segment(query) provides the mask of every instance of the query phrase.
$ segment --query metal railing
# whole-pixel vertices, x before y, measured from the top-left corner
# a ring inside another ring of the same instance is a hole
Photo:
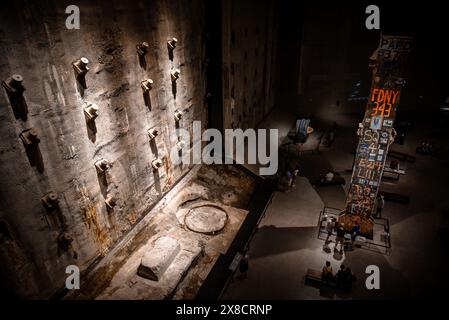
[[[363,241],[355,241],[357,247],[375,252],[384,254],[389,255],[391,250],[391,244],[390,229],[389,220],[386,218],[375,218],[374,221],[375,226],[380,226],[382,231],[374,231],[373,239],[366,239]],[[318,227],[318,231],[317,238],[321,240],[327,240],[327,232],[325,224],[326,220],[326,217],[338,217],[343,210],[338,208],[324,206],[320,213],[317,225]],[[335,232],[334,231],[331,237],[334,237]],[[383,250],[380,252],[377,250],[379,249]],[[378,235],[380,239],[376,239]]]

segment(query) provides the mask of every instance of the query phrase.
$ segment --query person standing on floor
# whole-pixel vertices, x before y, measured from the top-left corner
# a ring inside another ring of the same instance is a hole
[[[295,187],[296,185],[296,180],[299,173],[299,165],[297,165],[293,171],[292,187]]]
[[[326,225],[327,237],[325,242],[328,243],[329,241],[329,239],[333,232],[336,226],[336,219],[337,218],[333,217],[329,219],[328,218]]]
[[[345,271],[345,278],[344,289],[348,291],[351,291],[352,289],[352,283],[357,280],[356,279],[355,275],[353,274],[351,269],[348,266]]]
[[[384,196],[382,194],[378,199],[377,203],[376,212],[376,216],[380,218],[381,216],[381,214],[384,208],[385,204]]]
[[[245,253],[240,262],[239,268],[240,272],[240,279],[245,279],[247,278],[247,274],[249,266],[249,255],[246,253]]]
[[[337,287],[342,289],[345,287],[347,280],[347,274],[345,269],[345,265],[341,264],[340,269],[337,273],[336,277],[336,281]]]
[[[315,150],[317,152],[321,151],[319,149],[323,139],[324,135],[325,134],[321,133],[318,138],[317,144]]]
[[[288,169],[286,174],[287,178],[287,190],[285,191],[289,192],[292,186],[293,182],[293,174],[291,170],[289,169]]]
[[[351,231],[351,247],[352,247],[357,237],[360,233],[360,225],[358,221],[355,221],[355,225],[353,227]]]
[[[338,244],[340,244],[340,250],[338,251],[342,252],[344,248],[344,238],[346,231],[345,233],[344,225],[339,223],[336,232],[337,232],[336,243],[334,249],[336,252]]]

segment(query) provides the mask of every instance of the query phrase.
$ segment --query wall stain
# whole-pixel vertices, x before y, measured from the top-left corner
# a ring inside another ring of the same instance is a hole
[[[81,208],[82,217],[87,229],[91,230],[93,236],[96,242],[100,247],[100,255],[104,256],[108,250],[109,246],[111,245],[112,241],[106,229],[101,227],[100,221],[99,221],[96,208],[90,199],[86,188],[83,185],[80,190],[84,204]]]

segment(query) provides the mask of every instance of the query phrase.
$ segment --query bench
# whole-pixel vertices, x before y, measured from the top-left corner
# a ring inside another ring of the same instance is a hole
[[[393,173],[401,175],[405,175],[405,170],[401,169],[393,169],[389,167],[385,167],[384,169],[384,173],[385,172]]]
[[[389,150],[388,155],[394,158],[404,161],[408,162],[413,163],[416,161],[416,157],[410,155],[405,153],[391,150]]]
[[[408,204],[409,202],[409,197],[404,195],[399,194],[390,192],[380,191],[379,194],[384,196],[384,200],[389,201],[397,202],[399,203]]]
[[[405,175],[405,170],[399,169],[393,169],[389,167],[385,167],[383,173],[383,177],[389,179],[399,180],[399,179],[401,175]]]
[[[367,243],[366,237],[358,235],[357,235],[354,242],[354,246],[360,248]]]
[[[314,281],[319,283],[326,284],[333,286],[337,286],[335,282],[324,282],[321,277],[321,271],[314,269],[312,269],[308,268],[305,277],[305,281]]]
[[[299,134],[294,131],[289,131],[287,135],[288,139],[294,143],[303,143],[307,140],[307,136],[304,136]]]

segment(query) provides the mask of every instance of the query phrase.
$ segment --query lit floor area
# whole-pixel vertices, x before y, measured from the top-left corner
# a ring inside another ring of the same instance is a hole
[[[355,142],[355,131],[360,115],[341,112],[332,115],[318,116],[314,119],[316,127],[331,125],[330,118],[339,125],[335,142],[330,148],[321,147],[319,152],[295,156],[285,162],[296,161],[300,164],[300,177],[296,187],[290,193],[276,192],[263,220],[249,245],[249,271],[246,279],[239,279],[237,271],[221,299],[343,299],[428,298],[438,295],[449,288],[449,280],[443,276],[444,267],[449,261],[446,253],[449,240],[449,199],[447,195],[447,182],[449,178],[448,162],[414,153],[421,140],[428,138],[437,139],[448,135],[441,123],[428,122],[424,119],[412,119],[414,126],[409,129],[404,145],[394,144],[389,149],[408,153],[416,157],[416,163],[399,163],[407,172],[397,183],[384,180],[381,190],[408,195],[411,202],[407,205],[387,201],[382,216],[390,220],[391,250],[385,254],[361,248],[346,252],[343,256],[334,255],[333,250],[327,254],[323,249],[324,241],[317,238],[318,217],[324,205],[342,209],[345,199],[345,189],[341,186],[328,186],[314,189],[310,183],[329,168],[341,173],[348,183]],[[327,259],[336,272],[341,264],[349,265],[357,278],[351,293],[345,293],[329,287],[303,283],[307,268],[321,269]],[[365,268],[369,265],[377,265],[380,269],[381,290],[368,290],[365,286]],[[292,117],[285,116],[283,125],[288,127]],[[278,115],[274,122],[279,126],[279,119],[283,115]],[[270,127],[270,123],[264,123],[264,127]],[[336,244],[330,243],[330,249]],[[445,122],[440,114],[440,121]]]

